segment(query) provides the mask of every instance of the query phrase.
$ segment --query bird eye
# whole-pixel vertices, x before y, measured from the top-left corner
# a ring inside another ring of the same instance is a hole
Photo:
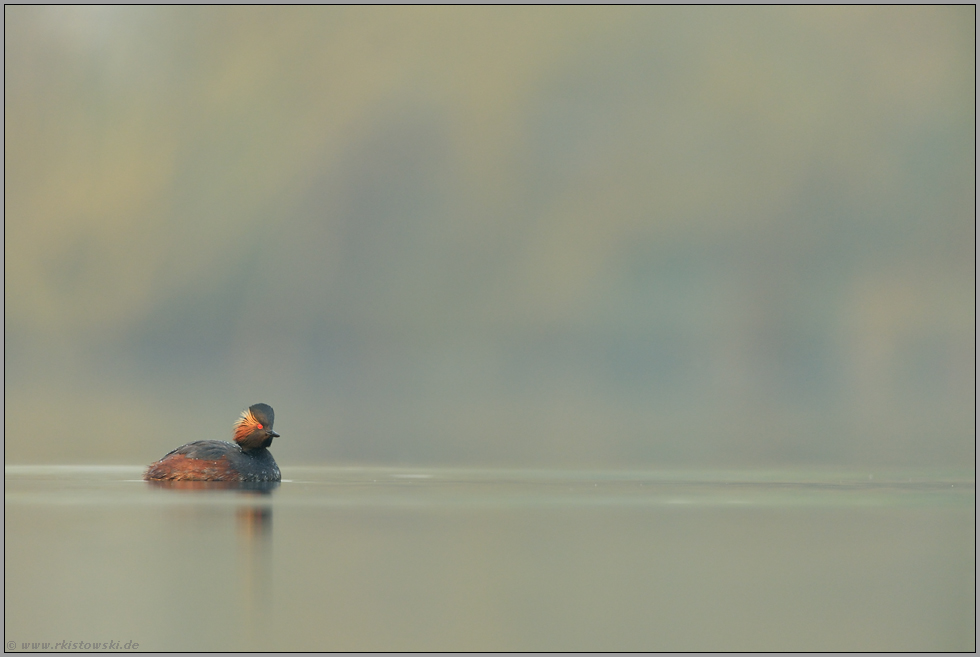
[[[264,428],[262,424],[258,423],[257,426],[258,429],[262,429]]]

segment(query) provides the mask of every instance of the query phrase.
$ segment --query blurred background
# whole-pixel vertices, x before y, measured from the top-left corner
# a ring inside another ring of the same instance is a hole
[[[757,7],[5,7],[4,429],[6,463],[147,463],[190,439],[229,438],[237,413],[259,400],[275,407],[279,463],[449,464],[565,467],[833,465],[975,465],[975,7]]]

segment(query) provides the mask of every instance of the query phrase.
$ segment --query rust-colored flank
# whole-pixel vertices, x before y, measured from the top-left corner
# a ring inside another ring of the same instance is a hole
[[[183,480],[204,481],[217,481],[238,479],[238,472],[232,468],[227,458],[222,458],[215,460],[206,460],[191,458],[183,454],[171,454],[150,466],[145,475],[145,479],[179,481]]]

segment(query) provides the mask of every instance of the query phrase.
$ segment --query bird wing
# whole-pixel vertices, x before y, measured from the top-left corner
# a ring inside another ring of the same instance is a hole
[[[203,440],[189,443],[177,448],[166,455],[164,458],[175,454],[184,455],[190,458],[204,460],[216,460],[231,453],[238,453],[242,451],[238,446],[230,442],[213,440]]]

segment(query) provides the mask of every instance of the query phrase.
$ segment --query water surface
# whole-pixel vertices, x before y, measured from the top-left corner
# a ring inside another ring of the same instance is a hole
[[[971,650],[975,648],[975,481],[973,471],[575,471],[427,468],[283,468],[283,484],[267,489],[167,488],[140,481],[141,466],[9,466],[5,468],[5,642],[16,651],[64,642],[139,643],[139,650]]]

